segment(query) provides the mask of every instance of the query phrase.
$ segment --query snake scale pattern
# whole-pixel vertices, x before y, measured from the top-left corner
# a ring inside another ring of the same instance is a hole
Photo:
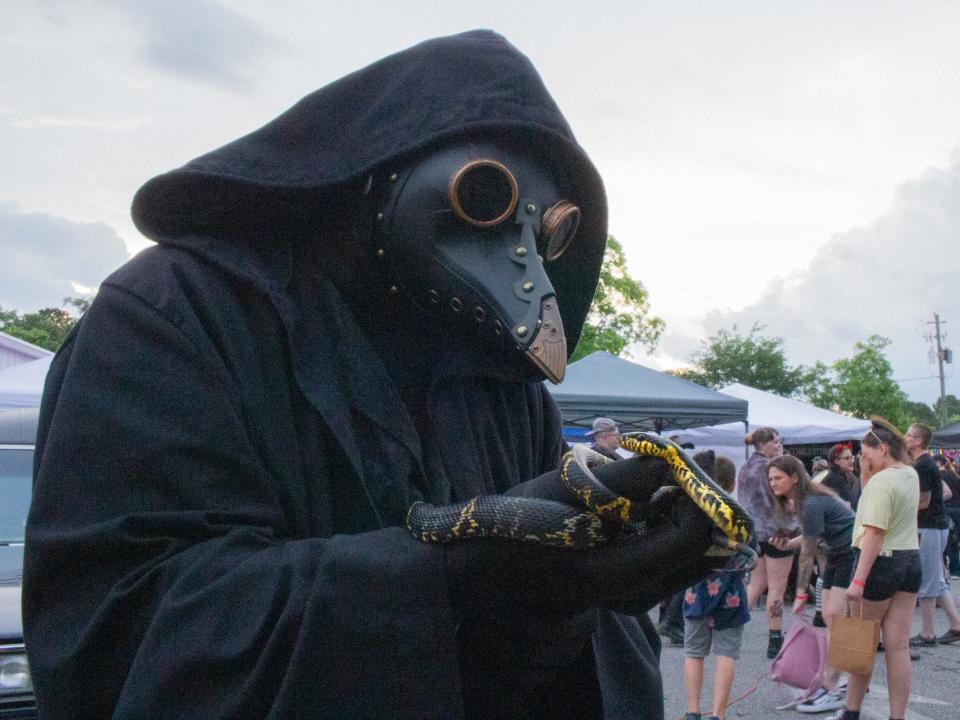
[[[747,513],[721,488],[675,443],[659,435],[643,432],[626,434],[619,439],[621,447],[637,455],[659,458],[666,462],[675,485],[661,488],[645,504],[617,494],[597,480],[591,468],[610,460],[580,444],[566,454],[561,463],[560,478],[580,507],[559,501],[501,495],[480,496],[464,503],[436,506],[417,501],[410,507],[407,517],[407,529],[423,543],[444,543],[473,538],[495,537],[576,549],[594,547],[624,533],[645,534],[649,529],[649,523],[678,489],[686,494],[713,523],[713,545],[707,553],[733,556],[730,569],[744,569],[756,563],[756,554],[752,548],[752,524]]]

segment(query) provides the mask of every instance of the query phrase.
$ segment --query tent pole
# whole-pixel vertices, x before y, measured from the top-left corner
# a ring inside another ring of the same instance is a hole
[[[744,445],[745,451],[745,460],[749,460],[749,447],[745,441]],[[744,426],[745,430],[744,432],[745,438],[749,431],[749,421],[744,421]]]

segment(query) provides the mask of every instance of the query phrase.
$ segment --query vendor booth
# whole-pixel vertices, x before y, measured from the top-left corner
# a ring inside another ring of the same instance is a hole
[[[0,412],[13,409],[39,407],[47,372],[53,357],[52,354],[32,361],[20,363],[4,370],[0,371]]]
[[[722,388],[723,394],[743,399],[749,403],[749,428],[770,427],[778,430],[785,446],[833,444],[837,442],[860,440],[870,427],[869,421],[823,409],[802,401],[788,398],[740,384],[735,383]],[[683,441],[694,443],[697,448],[712,449],[741,465],[752,448],[746,448],[744,426],[738,422],[713,426],[684,431],[680,433]]]
[[[648,430],[660,432],[665,428],[691,428],[720,423],[738,424],[743,437],[747,415],[747,402],[598,350],[567,367],[565,380],[558,386],[549,388],[562,413],[565,437],[573,442],[582,439],[597,416],[612,418],[620,427],[621,432]]]
[[[960,448],[960,422],[956,422],[934,432],[931,443],[931,448],[955,449]]]

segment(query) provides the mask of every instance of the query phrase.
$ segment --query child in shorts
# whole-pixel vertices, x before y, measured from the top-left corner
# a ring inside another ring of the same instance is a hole
[[[717,571],[686,591],[683,612],[685,620],[684,647],[685,651],[684,674],[687,698],[687,713],[684,720],[724,720],[734,676],[734,663],[739,657],[744,625],[750,619],[744,573]],[[694,458],[728,493],[733,491],[736,467],[730,460],[718,456],[713,463],[699,455]],[[716,658],[712,714],[703,717],[700,712],[700,696],[703,684],[704,658],[712,651]],[[708,470],[711,464],[715,465],[715,473]]]

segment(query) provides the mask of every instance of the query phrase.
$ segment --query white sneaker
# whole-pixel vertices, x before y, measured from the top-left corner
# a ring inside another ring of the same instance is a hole
[[[825,692],[815,696],[807,702],[797,706],[796,712],[812,714],[842,709],[844,706],[844,699],[837,693]]]

